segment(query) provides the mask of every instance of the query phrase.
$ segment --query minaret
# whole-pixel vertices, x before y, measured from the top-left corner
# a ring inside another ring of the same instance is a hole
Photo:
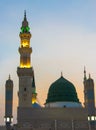
[[[92,116],[95,115],[95,102],[94,89],[94,82],[89,73],[89,78],[88,78],[86,83],[87,89],[87,102],[88,110],[88,114]]]
[[[86,74],[86,70],[84,66],[84,82],[83,80],[84,88],[84,105],[86,109],[87,107],[87,92],[86,83],[87,79]]]
[[[20,55],[20,65],[17,69],[17,73],[19,78],[19,90],[18,94],[19,100],[19,107],[32,107],[32,89],[33,73],[33,69],[31,65],[31,58],[32,48],[30,46],[30,39],[32,35],[31,36],[30,30],[26,16],[26,11],[24,14],[24,20],[23,20],[20,34],[19,34],[21,42],[20,45],[19,50],[18,48]]]
[[[89,77],[87,80],[86,76],[86,72],[84,69],[84,96],[85,104],[84,102],[85,106],[85,107],[87,111],[88,115],[88,119],[90,122],[90,124],[91,130],[94,130],[95,126],[95,121],[94,123],[95,119],[95,103],[94,88],[94,82],[89,73]]]
[[[85,103],[84,101],[85,107],[88,111],[89,116],[90,115],[94,115],[95,113],[95,102],[94,89],[94,82],[89,73],[89,77],[87,80],[86,75],[86,70],[84,70],[84,97]]]
[[[36,103],[37,99],[36,87],[35,82],[35,76],[33,71],[33,75],[32,88],[32,104]]]
[[[13,120],[12,112],[13,104],[13,82],[10,78],[10,76],[9,74],[9,78],[6,82],[5,87],[5,117],[4,118],[6,126],[6,129],[9,130],[11,129],[11,124]]]

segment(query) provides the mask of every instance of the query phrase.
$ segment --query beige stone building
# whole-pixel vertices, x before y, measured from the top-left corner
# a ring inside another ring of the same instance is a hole
[[[40,109],[36,108],[26,108],[28,109],[24,108],[19,108],[18,111],[18,125],[17,123],[18,130],[32,130],[30,129],[35,130],[90,130],[90,125],[87,119],[87,114],[85,109],[81,108],[38,108]]]

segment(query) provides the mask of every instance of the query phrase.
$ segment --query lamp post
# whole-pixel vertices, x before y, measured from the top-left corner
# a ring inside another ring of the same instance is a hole
[[[11,130],[11,124],[13,121],[13,117],[4,117],[4,121],[6,125],[6,129],[8,130]]]
[[[89,130],[95,130],[95,128],[96,116],[92,115],[90,115],[92,116],[88,115],[88,120]]]

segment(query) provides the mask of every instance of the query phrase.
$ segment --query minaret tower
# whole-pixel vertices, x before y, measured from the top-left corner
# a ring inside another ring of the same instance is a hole
[[[90,123],[91,130],[95,130],[95,121],[94,123],[95,119],[95,103],[94,88],[94,82],[89,73],[89,77],[87,80],[86,75],[86,71],[84,68],[84,83],[83,81],[84,85],[84,100],[85,100],[84,104],[88,114],[88,120]]]
[[[18,94],[19,100],[19,107],[32,107],[32,90],[33,74],[33,69],[31,65],[31,56],[30,56],[32,52],[32,48],[30,46],[30,39],[32,35],[31,36],[30,30],[26,16],[26,12],[25,10],[24,16],[24,20],[23,20],[20,34],[19,34],[21,42],[20,45],[19,50],[18,48],[20,55],[20,65],[17,69],[17,73],[19,78],[19,90]]]
[[[90,115],[94,115],[95,113],[95,102],[94,89],[94,82],[89,73],[89,78],[87,79],[86,75],[86,71],[84,68],[84,98],[85,102],[84,103],[85,107],[88,111],[89,116]]]
[[[84,68],[84,82],[83,80],[84,88],[84,105],[86,109],[87,107],[87,91],[86,88],[87,90],[86,86],[86,82],[87,80],[85,66]]]
[[[88,113],[90,116],[94,116],[95,114],[95,102],[94,89],[94,83],[93,79],[92,79],[90,74],[89,73],[89,77],[86,82],[87,91],[86,89],[87,93],[87,101]]]
[[[11,124],[13,121],[12,111],[13,107],[13,82],[10,77],[10,76],[9,74],[9,78],[6,82],[5,87],[5,117],[4,118],[6,126],[6,129],[9,130],[11,129]]]
[[[35,81],[34,72],[33,70],[33,75],[32,88],[32,106],[35,102],[36,104],[37,98],[36,88]]]

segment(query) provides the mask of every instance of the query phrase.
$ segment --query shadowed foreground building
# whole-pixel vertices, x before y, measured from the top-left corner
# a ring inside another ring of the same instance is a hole
[[[79,100],[78,97],[75,87],[71,82],[64,78],[62,74],[60,78],[50,85],[47,97],[45,104],[45,106],[43,109],[37,102],[37,95],[36,91],[35,78],[33,66],[31,64],[31,57],[32,49],[30,46],[30,38],[32,37],[26,16],[26,12],[25,11],[24,18],[24,19],[22,23],[21,31],[19,36],[20,36],[21,41],[19,49],[20,57],[20,64],[18,68],[17,67],[17,72],[19,79],[19,88],[18,95],[19,101],[17,111],[17,124],[14,125],[14,129],[17,130],[95,130],[95,106],[94,89],[94,85],[93,81],[90,76],[88,80],[86,77],[86,72],[84,69],[84,91],[85,103],[85,107],[82,107],[82,105]]]

